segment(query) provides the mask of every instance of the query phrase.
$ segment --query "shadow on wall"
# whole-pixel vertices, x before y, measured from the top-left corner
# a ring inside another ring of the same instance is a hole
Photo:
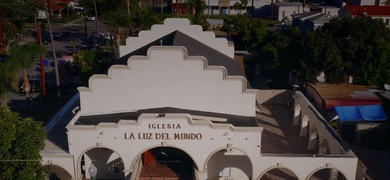
[[[259,90],[257,96],[257,100],[259,104],[276,105],[293,105],[293,90],[281,89],[271,89],[269,90]]]

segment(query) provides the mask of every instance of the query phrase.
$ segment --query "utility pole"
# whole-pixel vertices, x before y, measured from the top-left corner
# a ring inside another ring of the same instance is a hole
[[[43,55],[41,50],[40,53],[40,63],[41,73],[41,77],[42,91],[43,103],[46,104],[46,88],[45,73]],[[42,39],[41,26],[41,22],[37,22],[38,39],[39,45],[41,49],[42,47]]]
[[[4,29],[3,31],[4,26],[3,21],[3,15],[1,10],[0,13],[0,54],[6,54],[5,46],[4,33]]]
[[[163,0],[161,0],[161,15],[163,15]]]
[[[98,17],[97,9],[96,4],[96,0],[93,0],[94,4],[95,18],[97,33],[98,39],[100,36],[99,35],[100,33],[99,32]]]
[[[271,0],[271,13],[270,24],[272,24],[273,16],[274,18],[274,5],[273,0]]]
[[[176,17],[178,17],[178,0],[176,0]]]
[[[88,49],[88,39],[87,28],[87,24],[88,20],[86,14],[85,15],[84,21],[85,23],[85,51],[89,50]]]
[[[210,18],[210,0],[208,0],[208,11],[207,15],[209,15],[206,17]]]
[[[252,22],[254,14],[254,0],[251,0],[251,22]]]
[[[51,40],[51,44],[52,50],[53,58],[55,69],[56,86],[57,90],[57,95],[60,99],[61,95],[60,90],[60,82],[58,68],[58,64],[56,56],[56,53],[55,44],[53,40],[52,30],[51,26],[50,19],[48,11],[49,11],[48,8],[47,0],[42,0],[44,1],[44,4],[45,10],[48,26]],[[48,0],[49,1],[51,0]]]

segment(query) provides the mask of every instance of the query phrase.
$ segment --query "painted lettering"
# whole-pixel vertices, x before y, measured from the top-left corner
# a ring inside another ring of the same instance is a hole
[[[151,129],[181,129],[181,125],[180,124],[168,123],[164,123],[160,124],[148,124],[148,128]]]
[[[135,137],[133,133],[127,134],[128,133],[124,133],[124,138],[127,139],[135,139]]]
[[[202,134],[200,133],[174,133],[174,139],[177,140],[201,140],[202,138]]]
[[[168,140],[172,139],[169,137],[169,133],[156,133],[155,135],[155,139]]]
[[[153,139],[153,133],[138,133],[138,139]]]

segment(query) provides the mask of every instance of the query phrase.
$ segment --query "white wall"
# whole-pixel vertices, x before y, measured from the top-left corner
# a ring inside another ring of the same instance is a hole
[[[321,6],[322,10],[322,13],[333,16],[337,17],[338,15],[339,10],[340,8],[333,7]]]
[[[238,149],[244,153],[254,162],[258,162],[260,155],[261,135],[262,127],[236,127],[226,124],[214,124],[207,120],[192,120],[192,117],[186,114],[168,114],[164,117],[158,117],[158,114],[142,114],[137,121],[125,120],[115,123],[102,123],[96,126],[67,125],[69,144],[69,152],[74,155],[75,161],[78,161],[85,152],[92,148],[103,147],[113,150],[122,158],[124,165],[126,171],[131,170],[133,165],[135,165],[136,158],[149,149],[162,146],[173,147],[180,149],[187,153],[194,161],[200,171],[204,171],[208,160],[215,152],[227,149],[227,144],[231,144],[233,148]],[[183,140],[175,138],[175,133],[193,133],[201,135],[201,139],[191,139]],[[169,124],[175,126],[180,125],[180,128],[151,128],[148,126],[152,124],[159,124],[160,127],[164,124]],[[142,138],[144,133],[151,133],[151,139],[146,139]],[[164,133],[166,134],[165,139],[157,138]],[[133,132],[134,138],[130,135]],[[81,174],[79,169],[77,174]]]
[[[277,19],[278,21],[282,21],[285,16],[289,21],[292,21],[292,16],[290,15],[299,14],[305,12],[309,12],[310,10],[310,8],[306,6],[307,7],[302,7],[302,5],[290,6],[291,5],[287,6],[276,6],[277,8],[277,15],[278,15]]]
[[[81,109],[82,114],[108,113],[122,111],[124,112],[150,108],[169,107],[221,113],[248,116],[255,116],[255,108],[256,94],[257,90],[246,90],[246,81],[244,77],[230,76],[226,76],[226,70],[222,67],[208,67],[205,59],[201,57],[188,57],[186,49],[183,47],[160,46],[150,47],[147,57],[132,57],[129,61],[128,66],[112,66],[109,71],[108,75],[93,75],[89,81],[89,88],[79,88]]]
[[[257,102],[260,104],[276,104],[285,105],[288,103],[286,102],[292,101],[293,90],[277,89],[273,89],[269,90],[259,90],[257,94]]]

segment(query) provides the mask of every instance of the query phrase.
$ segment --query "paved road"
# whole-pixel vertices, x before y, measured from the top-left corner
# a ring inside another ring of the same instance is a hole
[[[85,33],[85,27],[87,28],[88,38],[92,32],[96,32],[96,21],[88,21],[86,22],[81,18],[77,20],[66,24],[52,24],[53,32],[61,32],[65,33],[67,32],[70,34],[68,36],[54,41],[56,55],[57,59],[61,58],[64,55],[68,55],[72,52],[74,48],[79,48],[84,47]],[[36,109],[39,104],[43,103],[42,97],[40,93],[31,93],[32,99],[27,99],[25,95],[22,94],[8,93],[6,97],[12,110],[19,112],[23,116],[29,116],[32,110]],[[55,79],[54,67],[50,65],[44,67],[45,73],[47,74],[46,78],[50,83],[54,85],[56,84]],[[37,61],[31,68],[27,70],[28,75],[32,76],[36,76],[40,77],[41,72],[40,67],[40,62],[38,58]],[[48,62],[53,62],[53,58],[52,47],[50,43],[44,46],[48,49],[48,52],[44,55],[44,59],[50,61]],[[36,25],[31,24],[28,25],[26,30],[32,34],[37,34]],[[103,23],[99,22],[99,32],[108,32],[107,26]],[[26,40],[19,42],[22,44],[28,42],[35,42],[36,38],[30,36]],[[74,39],[78,40],[79,43],[75,46],[72,45],[70,41]],[[21,79],[22,75],[22,71],[18,74]]]

